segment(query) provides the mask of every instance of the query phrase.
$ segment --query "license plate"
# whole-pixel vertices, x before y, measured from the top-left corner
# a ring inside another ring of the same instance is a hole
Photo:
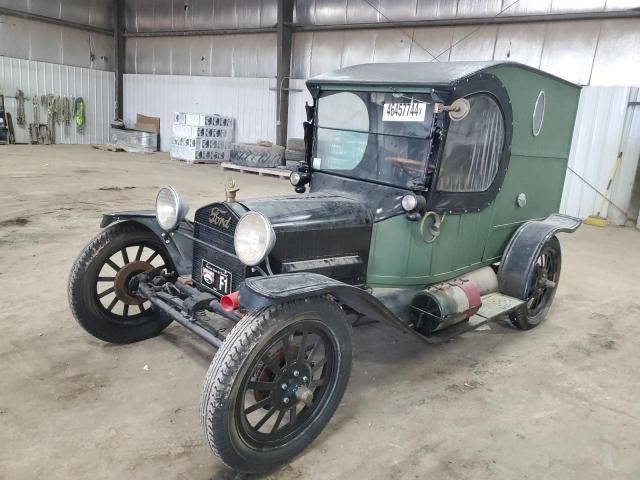
[[[203,259],[202,262],[202,281],[204,285],[210,288],[220,295],[225,295],[231,293],[232,279],[232,274],[229,272]]]
[[[383,122],[424,122],[426,113],[426,109],[427,103],[421,102],[414,102],[410,103],[385,103],[383,109]]]

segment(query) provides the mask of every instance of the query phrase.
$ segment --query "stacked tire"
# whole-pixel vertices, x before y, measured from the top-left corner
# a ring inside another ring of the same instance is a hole
[[[300,138],[289,138],[287,143],[287,147],[285,151],[285,160],[288,162],[300,162],[304,160],[305,156],[305,148],[304,139]]]
[[[281,146],[272,144],[269,141],[256,144],[244,143],[233,143],[231,153],[231,162],[237,165],[251,167],[269,168],[283,166],[285,148]]]

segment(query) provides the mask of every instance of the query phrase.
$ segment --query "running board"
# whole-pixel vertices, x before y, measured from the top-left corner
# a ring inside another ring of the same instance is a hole
[[[420,336],[429,343],[436,344],[443,343],[466,332],[471,331],[522,305],[525,301],[499,293],[491,293],[481,297],[482,304],[478,312],[466,321],[452,325],[441,330],[434,332],[430,337]]]

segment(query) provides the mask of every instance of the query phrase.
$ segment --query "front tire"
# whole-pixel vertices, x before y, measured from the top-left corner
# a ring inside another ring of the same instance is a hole
[[[68,287],[68,297],[71,310],[78,323],[89,333],[95,337],[106,342],[124,344],[140,341],[156,336],[172,322],[170,318],[152,309],[150,304],[135,296],[127,287],[131,278],[139,273],[164,266],[170,271],[174,268],[166,248],[154,233],[142,226],[135,223],[118,223],[104,229],[84,248],[74,263],[70,273]]]
[[[203,427],[208,444],[221,461],[232,469],[247,473],[268,473],[290,460],[315,439],[332,417],[346,389],[351,367],[351,330],[345,314],[339,306],[327,297],[316,297],[267,308],[248,315],[236,325],[214,358],[208,371],[202,394],[201,411]]]

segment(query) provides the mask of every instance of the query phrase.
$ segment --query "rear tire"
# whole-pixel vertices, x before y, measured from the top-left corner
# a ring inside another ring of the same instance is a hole
[[[529,286],[527,300],[523,305],[509,313],[510,323],[517,328],[524,330],[529,330],[539,325],[545,318],[555,296],[561,272],[561,248],[558,239],[554,236],[545,243],[536,261],[536,266],[532,272],[531,277],[528,281]],[[547,280],[553,282],[553,286],[544,286]]]
[[[118,223],[104,229],[90,242],[84,248],[74,263],[70,273],[68,287],[68,297],[71,310],[78,323],[89,333],[95,337],[106,342],[124,344],[140,341],[156,336],[170,324],[172,319],[152,309],[150,305],[129,292],[127,288],[128,280],[136,274],[164,264],[168,270],[173,270],[173,265],[164,245],[156,235],[144,227],[135,223]]]
[[[351,330],[345,314],[336,303],[325,297],[316,297],[267,308],[250,314],[236,325],[214,358],[208,371],[203,390],[201,406],[202,424],[207,442],[215,454],[225,465],[240,472],[264,474],[272,471],[293,458],[315,439],[330,420],[346,390],[351,366]]]

